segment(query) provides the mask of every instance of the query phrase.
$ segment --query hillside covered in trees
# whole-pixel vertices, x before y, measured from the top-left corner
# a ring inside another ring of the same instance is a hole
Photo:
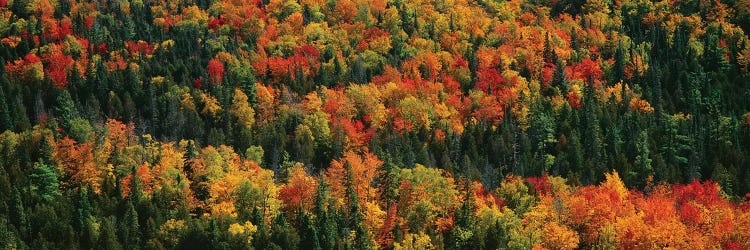
[[[0,249],[612,249],[750,249],[750,16],[750,0],[240,0],[0,0]]]

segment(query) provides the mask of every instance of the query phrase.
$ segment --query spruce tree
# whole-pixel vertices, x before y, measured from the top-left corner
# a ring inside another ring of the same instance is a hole
[[[123,249],[119,242],[118,243],[118,238],[115,231],[114,221],[114,217],[106,217],[101,220],[99,237],[96,245],[96,249],[109,250],[119,250]]]
[[[285,217],[283,213],[281,213],[274,218],[271,237],[271,242],[282,249],[298,249],[300,238],[298,234],[295,229],[288,224]]]
[[[353,244],[354,249],[371,249],[372,247],[370,243],[369,233],[363,225],[364,218],[360,207],[358,195],[355,189],[354,176],[351,165],[348,161],[344,163],[345,170],[347,173],[347,177],[345,178],[346,192],[345,194],[349,205],[349,211],[347,219],[347,228],[354,231],[355,236]]]
[[[257,230],[253,236],[253,245],[255,249],[266,249],[269,245],[269,239],[270,237],[268,231],[270,230],[266,226],[264,217],[259,209],[256,207],[253,209],[251,222],[257,227]]]
[[[57,96],[55,108],[55,114],[59,117],[61,126],[68,132],[71,127],[71,123],[73,119],[78,117],[77,112],[76,106],[69,93],[66,89],[62,89]]]
[[[0,72],[0,131],[3,131],[13,129],[13,120],[11,120],[10,110],[7,101],[6,94],[4,88],[7,84],[6,83],[8,80],[3,72]]]
[[[40,197],[42,201],[50,202],[61,196],[59,189],[59,184],[58,180],[57,171],[53,165],[44,163],[45,162],[41,161],[35,164],[31,174],[29,177],[31,182],[31,190],[33,195]],[[42,140],[45,142],[47,140]]]
[[[319,238],[320,242],[320,246],[324,249],[336,249],[336,244],[338,236],[337,231],[338,226],[335,219],[332,215],[335,214],[335,210],[332,205],[328,202],[329,196],[328,189],[328,185],[324,178],[321,177],[319,183],[315,203],[314,212],[316,216],[316,226],[317,230],[320,234]]]
[[[138,220],[138,214],[135,208],[131,199],[128,199],[126,203],[126,211],[120,223],[120,238],[122,241],[124,249],[140,249],[141,245],[141,234],[140,226]]]
[[[28,226],[28,222],[20,191],[15,187],[13,187],[12,198],[9,209],[10,221],[13,226],[18,230],[20,236],[24,237],[27,235],[29,227]]]
[[[318,250],[322,249],[318,235],[318,231],[309,215],[303,211],[299,211],[298,216],[299,229],[300,237],[300,241],[299,248],[301,249]]]

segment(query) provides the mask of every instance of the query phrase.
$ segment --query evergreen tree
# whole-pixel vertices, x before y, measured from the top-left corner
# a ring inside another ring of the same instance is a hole
[[[29,228],[27,217],[20,191],[17,188],[13,187],[12,198],[9,209],[10,221],[13,226],[18,230],[19,236],[24,237],[27,235]]]
[[[335,220],[335,210],[332,205],[328,202],[329,196],[327,183],[324,178],[320,178],[319,184],[315,201],[314,213],[316,214],[316,227],[318,232],[320,232],[320,246],[324,249],[337,249],[337,238],[338,240],[337,230],[338,226]]]
[[[614,64],[612,70],[611,68],[612,74],[612,79],[610,83],[615,84],[621,81],[625,76],[625,68],[626,64],[625,59],[625,50],[623,47],[622,43],[618,43],[615,51],[614,58]]]
[[[357,193],[355,189],[354,176],[351,165],[348,161],[344,163],[344,168],[347,174],[345,180],[347,201],[349,208],[347,219],[347,228],[354,231],[355,238],[352,247],[355,249],[371,249],[372,247],[370,243],[369,233],[364,227],[363,222],[364,218],[361,210]]]
[[[296,229],[288,224],[285,217],[283,213],[280,213],[274,220],[272,230],[271,239],[272,245],[278,246],[281,249],[298,249],[300,241],[300,237],[296,231]]]
[[[126,210],[124,216],[120,222],[119,231],[120,238],[123,244],[123,248],[128,249],[140,249],[142,241],[141,240],[142,233],[140,229],[138,214],[135,208],[131,199],[128,199],[126,203]]]
[[[16,97],[15,109],[11,114],[12,118],[15,122],[14,126],[15,130],[26,130],[31,128],[31,123],[28,115],[27,110],[22,100],[20,95]]]
[[[298,212],[298,219],[300,236],[300,240],[299,249],[322,250],[319,237],[318,235],[318,231],[309,215],[303,211]]]
[[[129,182],[130,187],[130,191],[128,195],[128,200],[137,206],[140,202],[143,196],[142,185],[139,175],[138,175],[136,167],[132,167],[131,170],[131,174],[132,178],[130,184]]]
[[[55,167],[42,161],[35,164],[30,176],[29,176],[31,183],[31,191],[34,195],[39,197],[46,202],[50,202],[61,196],[59,189],[58,176]]]
[[[400,178],[399,176],[400,170],[393,161],[389,154],[386,153],[386,156],[383,157],[384,163],[379,168],[379,174],[376,181],[377,190],[380,192],[379,197],[385,201],[387,207],[396,202],[398,195],[398,185],[400,185]]]
[[[252,214],[252,218],[251,222],[257,227],[257,230],[253,236],[253,245],[255,249],[265,249],[269,247],[270,239],[269,230],[266,226],[264,217],[259,209],[255,207]]]
[[[650,153],[648,141],[648,132],[645,130],[640,132],[636,141],[636,151],[637,155],[636,156],[635,163],[638,167],[638,170],[641,172],[643,177],[652,176],[654,175],[654,170],[651,165],[652,160],[650,158]]]
[[[450,249],[471,249],[472,243],[472,239],[476,237],[474,230],[475,228],[474,221],[472,217],[473,212],[475,209],[475,202],[469,179],[464,179],[464,185],[463,190],[464,202],[455,213],[456,222],[454,227],[451,231],[446,240],[451,244],[445,246]]]
[[[566,74],[564,70],[565,65],[563,65],[562,61],[558,59],[555,63],[555,71],[553,72],[553,76],[551,84],[551,86],[556,88],[559,89],[560,93],[566,96],[569,91],[567,79],[566,81]]]
[[[3,131],[13,129],[13,121],[11,118],[10,109],[8,105],[6,95],[4,90],[5,86],[9,86],[8,81],[4,73],[5,72],[0,71],[0,131]]]
[[[97,249],[108,250],[119,250],[123,248],[118,241],[114,224],[114,217],[104,217],[101,221],[99,237],[97,243]]]
[[[62,89],[57,96],[55,108],[56,115],[60,118],[60,123],[63,128],[67,131],[71,128],[71,123],[73,119],[78,117],[76,106],[71,97],[69,92],[65,89]]]
[[[77,219],[76,223],[74,225],[79,233],[79,243],[82,249],[93,249],[95,246],[95,231],[92,220],[92,208],[89,202],[89,197],[87,189],[83,188],[80,188],[78,194],[78,201],[76,205]]]
[[[13,227],[6,218],[0,218],[0,246],[2,246],[11,249],[17,249],[21,247],[21,241],[14,231]]]
[[[588,83],[584,90],[584,103],[582,131],[585,131],[583,138],[583,147],[588,156],[584,166],[588,173],[586,173],[588,177],[587,179],[588,183],[596,183],[599,179],[599,175],[605,172],[601,167],[600,161],[602,160],[602,146],[601,131],[599,121],[599,107],[594,94],[593,80],[590,78]]]
[[[557,62],[557,57],[554,50],[552,49],[549,38],[549,32],[545,33],[545,38],[543,54],[543,58],[545,63],[548,64],[553,64]]]

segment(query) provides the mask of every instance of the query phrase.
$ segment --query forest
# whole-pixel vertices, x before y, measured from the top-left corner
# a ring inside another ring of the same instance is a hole
[[[750,0],[117,0],[0,0],[0,249],[585,249],[750,249],[750,36]]]

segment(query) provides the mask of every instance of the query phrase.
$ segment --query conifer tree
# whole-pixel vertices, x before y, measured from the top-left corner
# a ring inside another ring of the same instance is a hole
[[[32,172],[29,177],[31,181],[31,190],[33,194],[39,197],[46,202],[50,202],[61,196],[59,189],[58,177],[56,170],[52,165],[44,163],[45,162],[41,161],[35,164]]]
[[[141,245],[141,239],[142,233],[140,229],[138,214],[134,207],[132,199],[128,199],[126,202],[126,210],[121,221],[119,223],[119,230],[120,238],[123,244],[123,248],[128,249],[140,249]]]
[[[319,183],[315,203],[314,212],[316,215],[316,227],[318,232],[320,232],[320,246],[324,249],[336,249],[338,236],[337,233],[338,226],[335,217],[335,210],[332,205],[328,202],[329,196],[328,185],[323,177],[321,177]]]
[[[303,211],[298,212],[298,218],[300,237],[300,242],[299,247],[300,249],[321,250],[322,248],[320,242],[318,231],[309,215]]]

